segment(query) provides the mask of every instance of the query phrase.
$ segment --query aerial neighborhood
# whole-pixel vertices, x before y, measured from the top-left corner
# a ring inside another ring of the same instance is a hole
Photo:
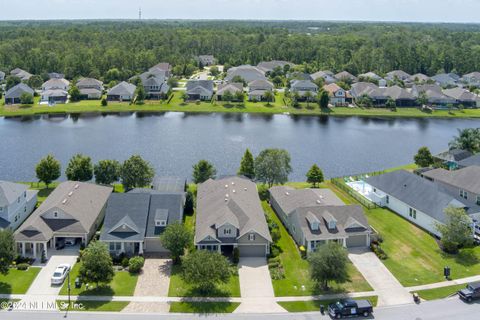
[[[310,103],[317,102],[321,109],[338,107],[363,108],[384,108],[389,111],[398,108],[419,108],[427,113],[436,110],[461,110],[467,108],[477,108],[479,104],[478,87],[480,87],[480,72],[471,72],[462,76],[454,73],[443,73],[428,75],[418,73],[411,75],[400,69],[384,73],[370,71],[356,75],[344,70],[336,73],[328,70],[323,70],[312,73],[304,72],[303,67],[287,61],[274,60],[261,62],[256,65],[223,66],[215,64],[219,61],[212,55],[199,55],[194,59],[198,65],[190,76],[175,74],[170,63],[158,63],[142,73],[130,75],[128,78],[120,75],[117,69],[110,70],[108,74],[100,78],[83,77],[67,80],[63,74],[53,72],[39,76],[17,68],[4,75],[5,105],[32,105],[36,103],[51,106],[83,102],[85,106],[93,105],[95,100],[101,100],[101,106],[107,106],[109,102],[123,102],[133,105],[164,105],[177,107],[193,102],[226,105],[230,103],[263,102],[274,105],[278,104],[298,108],[305,104],[310,108]]]

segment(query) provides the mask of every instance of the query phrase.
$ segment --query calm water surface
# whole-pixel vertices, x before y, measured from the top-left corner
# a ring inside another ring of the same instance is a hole
[[[158,174],[191,177],[192,165],[200,159],[206,159],[215,164],[219,175],[235,173],[245,149],[249,147],[255,156],[264,148],[285,148],[291,153],[293,170],[290,180],[303,181],[307,170],[314,163],[318,163],[328,177],[346,175],[379,170],[412,162],[412,155],[422,146],[427,146],[434,152],[439,152],[447,148],[447,143],[457,133],[457,128],[480,127],[480,120],[400,119],[294,117],[285,115],[266,116],[242,114],[200,114],[166,113],[150,116],[131,114],[72,118],[0,119],[0,180],[28,181],[35,180],[34,165],[46,154],[51,153],[61,161],[63,171],[70,157],[76,153],[88,154],[95,161],[108,158],[123,160],[134,154],[139,154],[152,163]]]

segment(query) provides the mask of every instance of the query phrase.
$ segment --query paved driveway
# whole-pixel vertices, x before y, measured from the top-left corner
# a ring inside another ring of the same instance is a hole
[[[171,259],[159,258],[146,258],[142,273],[139,275],[134,294],[134,296],[161,297],[167,297],[169,288],[171,269],[172,262]],[[169,305],[166,303],[131,302],[122,312],[152,312],[165,313],[169,311]]]
[[[51,286],[51,276],[58,265],[63,264],[69,264],[73,267],[76,262],[78,254],[78,250],[72,250],[70,251],[64,251],[59,255],[53,254],[34,280],[26,294],[28,296],[21,302],[26,302],[26,304],[21,304],[26,306],[26,310],[30,308],[30,305],[33,309],[46,310],[51,310],[55,299],[51,297],[58,295],[63,285],[59,285]]]
[[[378,294],[378,306],[383,306],[413,303],[413,299],[409,292],[407,291],[384,265],[374,253],[367,249],[357,248],[353,249],[350,249],[349,257],[355,266],[362,274],[366,280]]]
[[[239,264],[239,275],[241,296],[244,301],[235,311],[235,313],[262,313],[287,312],[283,308],[274,301],[274,292],[268,267],[267,262],[265,258],[241,258]]]

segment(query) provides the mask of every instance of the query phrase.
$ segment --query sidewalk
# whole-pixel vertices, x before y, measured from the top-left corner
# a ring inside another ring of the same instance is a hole
[[[471,282],[475,282],[480,281],[480,275],[476,275],[478,276],[474,276],[460,279],[446,281],[435,283],[410,287],[406,287],[406,289],[410,292],[439,288],[451,286],[455,285],[466,284]]]

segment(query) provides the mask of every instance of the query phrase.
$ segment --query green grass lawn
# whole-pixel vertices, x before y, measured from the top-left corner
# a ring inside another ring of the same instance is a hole
[[[465,288],[468,284],[462,284],[460,285],[454,285],[440,288],[432,289],[417,291],[417,292],[422,299],[429,300],[433,300],[446,298],[460,290]]]
[[[172,302],[170,305],[170,313],[199,313],[203,314],[222,313],[232,313],[241,303],[227,302]]]
[[[397,108],[397,111],[392,111],[387,108],[378,108],[338,107],[330,109],[321,110],[316,103],[311,103],[308,107],[304,102],[298,107],[285,106],[283,93],[277,93],[275,101],[270,104],[263,102],[252,102],[246,101],[242,103],[202,102],[198,104],[194,102],[184,103],[181,98],[181,92],[175,92],[172,100],[168,103],[165,101],[147,101],[142,105],[131,105],[127,102],[109,102],[108,106],[102,107],[100,100],[89,100],[53,106],[35,104],[26,106],[8,106],[4,105],[4,99],[0,100],[0,116],[15,116],[54,113],[64,114],[68,113],[135,112],[133,111],[152,112],[165,112],[169,111],[190,112],[222,112],[277,114],[286,112],[297,115],[321,115],[344,116],[389,117],[405,117],[428,118],[432,117],[453,118],[476,118],[480,117],[480,109],[467,109],[460,111],[437,110],[430,113],[424,112],[416,108]]]
[[[424,231],[388,209],[379,208],[365,211],[369,222],[381,235],[385,239],[382,247],[389,257],[385,260],[382,260],[385,265],[404,286],[413,286],[444,281],[443,270],[444,266],[449,266],[451,269],[451,275],[452,279],[456,279],[476,275],[480,273],[480,247],[464,249],[457,255],[447,254],[441,251],[434,238]],[[352,203],[356,204],[356,201],[343,191],[331,186],[334,191],[347,203]]]
[[[68,300],[57,300],[57,305],[61,311],[66,311],[68,306],[69,311],[88,311],[92,312],[97,311],[112,312],[119,312],[123,310],[130,302],[118,301],[73,301],[68,305]]]
[[[170,279],[170,283],[168,295],[170,297],[199,297],[203,296],[216,297],[240,297],[240,288],[239,279],[238,275],[232,276],[227,284],[222,284],[218,285],[215,291],[207,294],[200,292],[195,288],[188,284],[182,279],[181,274],[181,267],[176,265],[171,268],[172,270]]]
[[[30,267],[27,271],[23,271],[11,268],[8,274],[4,275],[0,274],[0,294],[25,294],[32,283],[40,271],[40,268],[34,267]]]
[[[265,200],[262,204],[264,211],[280,226],[281,237],[279,241],[279,245],[283,252],[279,255],[285,270],[285,279],[277,280],[272,280],[273,287],[275,292],[275,296],[301,296],[322,294],[327,293],[352,292],[371,291],[372,289],[357,269],[351,264],[349,264],[349,273],[352,281],[344,284],[339,284],[331,283],[331,289],[327,292],[322,291],[310,280],[309,266],[308,261],[302,259],[295,243],[284,226]]]
[[[109,285],[100,285],[97,289],[96,284],[91,284],[88,291],[83,283],[81,288],[75,288],[74,281],[78,276],[81,264],[82,263],[76,263],[72,269],[70,274],[71,290],[71,295],[81,295],[104,296],[133,296],[133,295],[138,278],[138,275],[132,274],[128,272],[124,271],[117,271],[112,281]],[[60,292],[60,295],[68,295],[67,281],[65,282]]]
[[[314,300],[310,301],[299,301],[279,302],[277,303],[289,312],[295,313],[296,312],[312,312],[320,310],[320,305],[324,305],[326,311],[327,306],[332,303],[334,303],[338,300]],[[370,296],[372,297],[356,298],[352,298],[355,300],[369,300],[373,306],[376,306],[378,298],[377,296]]]

